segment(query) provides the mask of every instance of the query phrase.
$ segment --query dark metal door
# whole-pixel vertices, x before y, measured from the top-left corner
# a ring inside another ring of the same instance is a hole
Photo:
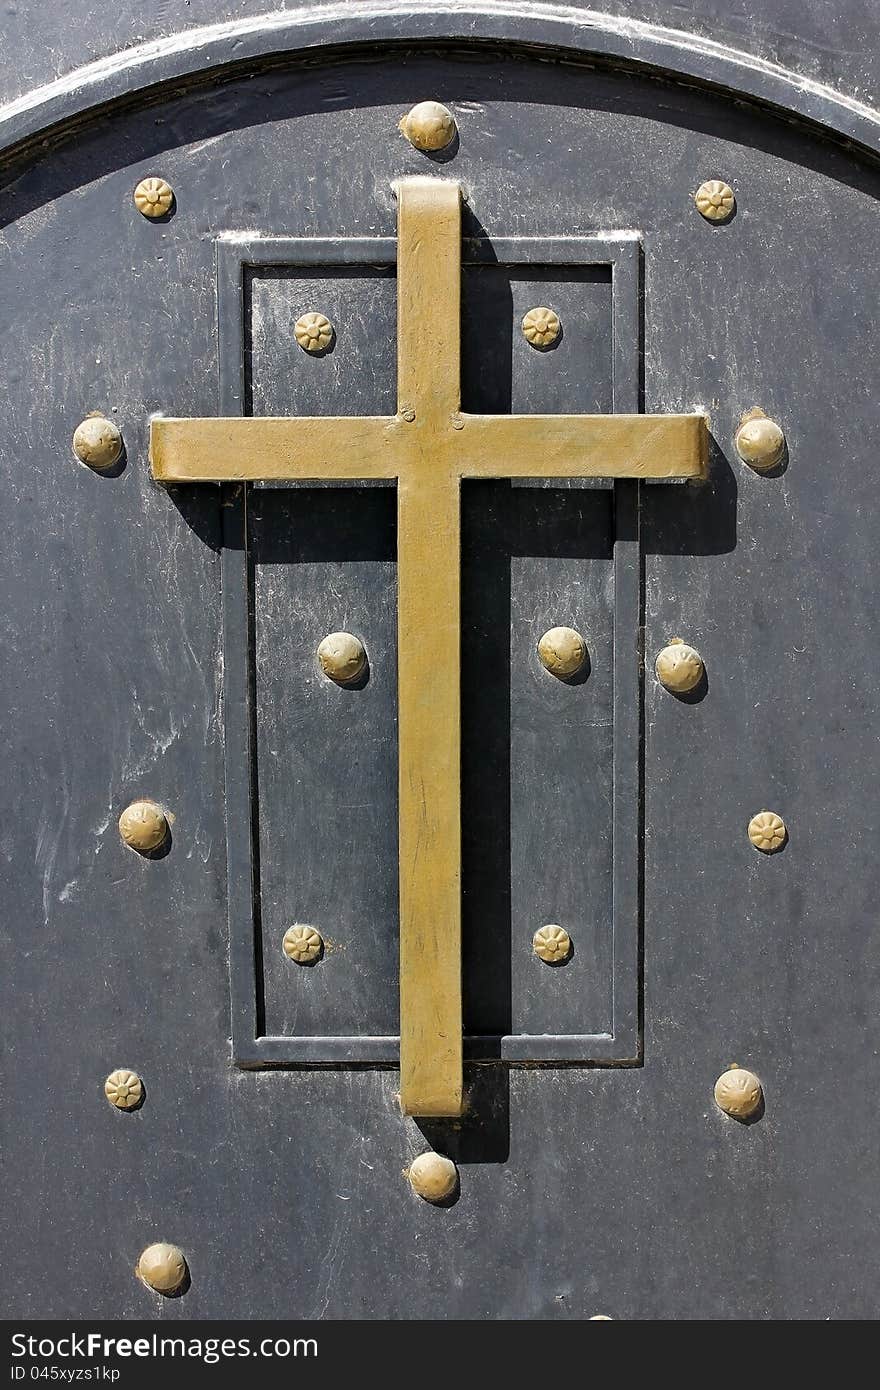
[[[12,120],[4,202],[4,637],[7,1188],[16,1273],[9,1314],[52,1316],[475,1318],[747,1318],[876,1316],[877,1158],[864,1110],[876,1047],[876,546],[874,542],[876,171],[854,108],[789,109],[744,66],[739,97],[729,71],[701,73],[593,66],[548,37],[541,58],[512,43],[425,49],[403,28],[397,51],[248,54],[248,71],[220,68],[219,50],[192,56],[190,72],[146,69],[90,111],[47,109],[48,148]],[[476,416],[706,412],[713,433],[707,482],[534,478],[465,481],[461,499],[462,949],[466,1110],[460,1119],[405,1119],[399,1108],[396,490],[385,483],[154,483],[147,454],[151,416],[387,416],[395,413],[396,179],[428,174],[463,186],[461,409]],[[158,1241],[177,1245],[188,1265],[183,1297],[164,1298],[134,1278],[141,1251]],[[440,151],[420,151],[397,123],[426,97],[446,103],[457,132]],[[362,641],[368,664],[352,682],[329,680],[315,655],[322,638],[343,631]],[[418,1196],[405,1173],[423,1151],[454,1160],[458,1186],[440,1202]],[[541,661],[541,637],[560,625],[582,634],[588,656],[563,680]],[[160,845],[123,843],[119,815],[144,799],[166,820]],[[547,306],[562,330],[543,347],[522,332],[526,314]],[[307,313],[328,318],[333,339],[312,353],[294,329]],[[318,959],[301,962],[283,940],[295,924],[320,934]],[[674,687],[672,638],[692,646],[690,690]],[[542,960],[534,932],[559,926],[572,946]],[[174,190],[168,208],[132,198],[150,176]],[[715,1083],[736,1063],[753,1083]]]

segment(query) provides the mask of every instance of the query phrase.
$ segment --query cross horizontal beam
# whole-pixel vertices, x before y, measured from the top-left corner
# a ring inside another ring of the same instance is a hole
[[[705,477],[707,426],[702,415],[616,415],[485,416],[454,413],[443,428],[402,417],[307,417],[153,418],[151,429],[152,476],[164,483],[298,479],[304,481],[394,479],[403,475],[428,442],[432,445],[431,467],[464,478],[562,478],[585,477],[685,480]]]

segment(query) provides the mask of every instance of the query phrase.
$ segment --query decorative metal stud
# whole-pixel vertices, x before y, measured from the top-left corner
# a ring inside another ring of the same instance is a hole
[[[333,324],[324,314],[317,312],[307,312],[296,320],[294,327],[294,335],[298,344],[303,350],[312,354],[319,354],[326,351],[333,341],[335,334]]]
[[[532,346],[538,349],[547,349],[557,342],[561,332],[561,322],[558,315],[551,309],[544,307],[534,307],[526,313],[521,324],[523,335]]]
[[[561,626],[552,628],[545,632],[538,642],[537,649],[540,662],[550,673],[560,679],[569,679],[581,671],[587,658],[587,643],[579,632],[569,627]]]
[[[678,637],[669,639],[669,643],[658,655],[655,662],[655,671],[658,679],[664,688],[675,694],[683,694],[694,690],[702,680],[704,673],[704,664],[697,650]]]
[[[449,109],[436,101],[429,100],[416,104],[403,118],[399,124],[399,129],[414,147],[424,152],[434,152],[446,148],[455,138],[457,131],[455,118]]]
[[[96,471],[102,471],[112,468],[119,460],[123,451],[123,439],[116,424],[99,412],[93,412],[80,423],[74,432],[72,443],[74,453],[78,460]]]
[[[151,800],[140,800],[132,803],[123,811],[119,819],[119,832],[124,842],[131,848],[142,854],[147,854],[159,848],[166,839],[169,829],[167,817],[161,807]]]
[[[736,432],[734,441],[737,454],[746,464],[759,473],[771,472],[781,461],[785,452],[786,444],[784,432],[777,422],[771,419],[759,408],[755,407],[745,413]]]
[[[155,219],[165,216],[171,208],[175,197],[172,187],[161,177],[150,176],[140,181],[135,188],[133,195],[135,206],[146,218]]]
[[[571,954],[572,946],[571,939],[567,931],[557,924],[548,924],[538,929],[534,934],[532,943],[534,954],[547,963],[556,964],[566,961]]]
[[[322,670],[328,678],[341,685],[350,684],[362,675],[367,661],[366,651],[361,640],[349,632],[342,631],[331,633],[320,642],[316,655]]]
[[[188,1279],[188,1272],[185,1258],[182,1252],[177,1246],[163,1242],[149,1245],[142,1253],[138,1261],[135,1272],[140,1280],[149,1288],[166,1296],[170,1296],[180,1291]]]
[[[735,206],[735,196],[731,187],[721,180],[713,179],[702,183],[694,195],[694,200],[701,215],[706,219],[717,223],[727,220],[733,213]]]
[[[428,1151],[418,1156],[412,1163],[406,1175],[414,1192],[425,1200],[434,1203],[442,1202],[454,1194],[458,1181],[458,1173],[455,1163],[448,1158],[433,1151]]]
[[[314,927],[304,924],[295,924],[285,932],[282,942],[283,951],[287,957],[299,964],[311,964],[319,959],[324,949],[324,942],[322,936]]]
[[[133,1110],[139,1106],[143,1098],[143,1087],[140,1077],[134,1072],[124,1068],[115,1070],[107,1077],[104,1086],[104,1093],[109,1103],[117,1108],[124,1110]]]
[[[748,826],[748,836],[753,846],[763,853],[770,854],[778,851],[783,847],[787,839],[787,828],[782,818],[776,813],[769,811],[761,811],[751,819]]]
[[[733,1064],[716,1081],[714,1089],[714,1099],[719,1108],[726,1113],[738,1119],[747,1119],[759,1109],[762,1101],[762,1088],[758,1077],[750,1071]]]

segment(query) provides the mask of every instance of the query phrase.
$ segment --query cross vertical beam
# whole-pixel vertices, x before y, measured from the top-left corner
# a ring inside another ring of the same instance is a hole
[[[462,1105],[461,858],[460,754],[460,482],[445,443],[460,407],[460,272],[461,208],[459,184],[432,179],[409,179],[398,187],[398,407],[410,456],[398,476],[398,545],[399,814],[401,1107],[405,1113],[423,1116],[458,1116]]]

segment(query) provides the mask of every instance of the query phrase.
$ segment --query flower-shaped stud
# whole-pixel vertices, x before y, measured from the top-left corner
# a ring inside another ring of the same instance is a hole
[[[787,839],[787,828],[782,818],[776,813],[769,811],[761,811],[750,820],[748,827],[748,836],[753,846],[760,851],[767,854],[774,853],[783,847]]]
[[[80,462],[97,471],[102,471],[112,468],[119,460],[123,451],[123,442],[121,434],[116,424],[98,411],[86,417],[77,427],[74,433],[72,443],[74,454]]]
[[[425,152],[435,152],[448,146],[455,138],[457,131],[456,121],[451,111],[442,104],[432,100],[426,100],[415,105],[399,122],[399,129],[415,148]]]
[[[697,650],[679,638],[670,638],[668,644],[658,655],[655,662],[655,671],[658,679],[665,689],[675,694],[685,694],[694,690],[701,682],[704,672],[704,664]]]
[[[144,216],[151,219],[161,218],[169,212],[174,201],[174,193],[172,187],[161,177],[150,176],[140,181],[134,190],[133,199],[138,210]]]
[[[759,1109],[762,1099],[762,1088],[758,1077],[752,1072],[734,1064],[716,1080],[714,1091],[714,1099],[720,1109],[735,1118],[742,1120],[749,1118]]]
[[[556,344],[561,332],[561,322],[557,314],[551,309],[539,306],[531,309],[525,314],[521,325],[523,334],[530,345],[540,350],[546,349]]]
[[[314,354],[325,352],[333,342],[334,330],[332,323],[325,315],[317,312],[308,312],[297,319],[294,325],[294,335],[298,344],[304,351]]]
[[[705,219],[715,222],[725,221],[732,215],[735,205],[735,198],[732,188],[726,183],[716,178],[702,183],[693,196],[698,210]]]
[[[122,1110],[133,1110],[139,1106],[143,1098],[143,1087],[140,1077],[134,1072],[123,1068],[112,1071],[104,1083],[104,1092],[107,1099],[110,1104]]]
[[[313,926],[302,924],[295,924],[285,932],[282,943],[285,956],[299,964],[311,964],[319,959],[324,949],[324,943],[321,935]]]
[[[566,961],[571,953],[572,946],[571,939],[567,931],[557,924],[548,924],[538,929],[533,936],[533,952],[542,960],[551,964],[558,964]]]
[[[188,1279],[188,1272],[185,1258],[179,1247],[165,1242],[158,1242],[147,1247],[141,1254],[135,1271],[139,1279],[149,1288],[166,1296],[185,1291]]]

